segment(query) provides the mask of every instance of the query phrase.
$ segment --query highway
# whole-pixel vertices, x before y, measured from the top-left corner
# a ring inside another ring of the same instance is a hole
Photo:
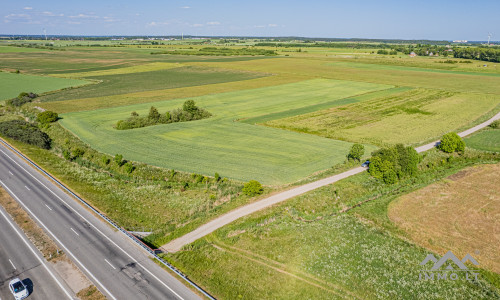
[[[2,144],[0,142],[0,184],[29,214],[61,248],[66,254],[96,286],[108,299],[201,299],[178,280],[154,263],[146,252],[133,243],[122,233],[113,229],[71,197],[64,192],[56,185],[36,171],[27,163]],[[32,281],[39,280],[33,275]],[[49,297],[48,299],[63,299]]]
[[[45,260],[39,251],[34,246],[10,217],[0,205],[0,295],[0,299],[14,299],[8,287],[8,282],[14,278],[18,277],[25,283],[32,294],[29,299],[72,299],[73,294],[60,277],[53,270]]]

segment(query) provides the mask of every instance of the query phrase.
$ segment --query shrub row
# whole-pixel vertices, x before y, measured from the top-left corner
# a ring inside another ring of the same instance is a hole
[[[142,117],[136,112],[132,112],[130,117],[127,119],[118,121],[115,127],[117,129],[122,130],[145,127],[160,124],[165,124],[198,120],[208,118],[213,115],[207,111],[201,108],[197,107],[193,100],[187,100],[181,108],[166,112],[165,114],[160,114],[157,109],[153,106],[150,109],[148,116]]]
[[[44,149],[50,149],[51,144],[51,140],[47,134],[39,129],[36,125],[27,122],[23,120],[12,120],[10,121],[0,122],[0,133],[12,139],[34,145]]]

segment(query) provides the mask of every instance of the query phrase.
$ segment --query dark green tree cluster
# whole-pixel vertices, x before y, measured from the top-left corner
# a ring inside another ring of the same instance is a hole
[[[0,134],[18,141],[37,146],[43,149],[50,149],[51,145],[51,139],[45,132],[41,131],[39,127],[23,120],[11,120],[11,121],[0,122]]]
[[[494,129],[500,129],[500,120],[497,120],[493,122],[488,126]]]
[[[37,121],[42,124],[48,124],[54,122],[58,120],[58,114],[54,112],[50,111],[46,111],[39,113],[37,116]]]
[[[15,98],[7,100],[6,103],[7,105],[14,106],[18,107],[24,105],[22,104],[28,103],[34,101],[32,100],[38,97],[38,95],[36,94],[31,92],[27,93],[28,92],[22,92]]]
[[[442,137],[440,144],[439,142],[438,149],[439,149],[446,153],[461,152],[465,150],[465,143],[461,137],[459,136],[455,132],[451,132],[446,134]]]
[[[213,116],[209,112],[201,108],[197,107],[193,100],[188,100],[184,102],[183,107],[167,112],[164,114],[159,113],[157,109],[152,106],[147,117],[142,117],[136,112],[132,112],[130,117],[127,119],[118,121],[115,127],[116,129],[123,130],[143,127],[161,124],[166,124],[180,122],[184,122],[204,119]]]
[[[454,54],[453,52],[455,58],[462,58],[494,62],[500,62],[500,48],[485,48],[475,47],[473,48],[454,48]]]
[[[371,157],[368,172],[374,177],[382,180],[388,184],[394,184],[400,179],[414,176],[418,170],[418,164],[421,160],[421,156],[417,153],[415,149],[411,147],[406,147],[402,144],[398,144],[393,147],[380,149],[374,152]]]
[[[251,196],[254,196],[259,195],[263,193],[263,189],[262,184],[255,180],[250,180],[249,182],[245,183],[245,184],[242,190],[245,195],[253,197]]]

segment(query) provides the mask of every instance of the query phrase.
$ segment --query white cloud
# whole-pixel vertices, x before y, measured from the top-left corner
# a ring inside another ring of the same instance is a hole
[[[179,8],[183,9],[189,9],[192,7],[188,6],[183,6]]]
[[[41,13],[42,15],[47,16],[57,16],[61,17],[65,15],[63,14],[56,14],[52,12],[46,11],[45,11]]]
[[[153,21],[149,23],[146,25],[149,27],[161,26],[163,25],[167,25],[170,23],[168,22],[157,22]]]
[[[69,21],[68,20],[67,24],[76,25],[82,24],[80,23],[82,22]]]
[[[205,24],[213,26],[214,25],[220,25],[221,23],[217,21],[212,21],[208,22]]]
[[[190,26],[194,27],[202,27],[205,25],[201,24],[194,24]]]
[[[34,8],[32,7],[25,7],[22,9],[27,10],[31,10]]]
[[[4,19],[11,20],[27,20],[31,19],[31,16],[27,14],[11,14],[4,16]]]
[[[80,18],[95,19],[100,18],[97,16],[93,15],[81,14],[77,14],[79,15],[69,16],[69,18]]]
[[[268,24],[268,27],[278,27],[278,25],[276,24]]]
[[[267,26],[263,25],[254,25],[255,28],[264,28]]]

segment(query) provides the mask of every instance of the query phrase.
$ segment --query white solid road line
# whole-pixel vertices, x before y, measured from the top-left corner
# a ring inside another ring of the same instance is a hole
[[[36,181],[44,187],[58,199],[65,204],[79,216],[95,229],[98,232],[109,241],[119,249],[126,255],[135,263],[143,269],[164,286],[176,296],[182,300],[184,299],[165,283],[150,271],[141,264],[133,257],[128,253],[120,247],[117,244],[101,231],[92,223],[82,216],[77,210],[72,207],[74,206],[69,205],[60,197],[32,174],[29,172],[6,153],[0,148],[0,151],[19,167],[23,170],[29,175]]]
[[[98,284],[98,285],[102,287],[102,288],[111,298],[116,300],[116,299],[88,269],[80,262],[56,236],[47,228],[43,222],[41,222],[39,218],[34,214],[32,212],[13,192],[10,188],[8,188],[0,179],[0,184],[8,191],[10,195],[14,197],[24,208],[32,217],[36,219],[39,224],[57,241],[62,248],[64,248],[65,252],[69,254]]]
[[[9,219],[4,213],[1,209],[0,213],[5,219],[17,234],[23,241],[33,254],[44,267],[50,275],[57,283],[58,285],[64,292],[69,299],[73,299],[73,298],[69,292],[65,289],[61,283],[55,276],[48,267],[43,260],[39,257],[35,251],[28,242],[22,235]],[[5,185],[0,181],[1,185],[5,187]],[[12,262],[10,263],[14,266]]]
[[[26,185],[25,187],[29,192],[30,190]]]
[[[116,268],[106,259],[104,259],[112,268],[116,270]]]
[[[78,237],[79,235],[73,228],[70,228]]]
[[[9,261],[14,269],[17,270],[17,269],[11,260],[9,258]]]
[[[45,205],[51,212],[52,210],[46,203]]]
[[[12,177],[13,175],[13,174],[9,169],[9,173]]]

